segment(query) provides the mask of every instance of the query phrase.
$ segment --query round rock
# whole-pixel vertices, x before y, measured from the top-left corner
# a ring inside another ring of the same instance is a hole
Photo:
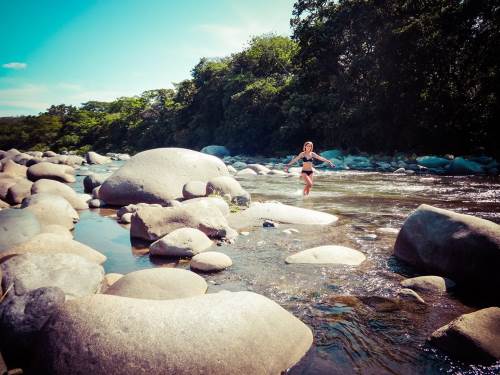
[[[191,268],[195,270],[207,272],[216,272],[224,270],[232,265],[232,260],[226,255],[222,253],[218,252],[214,252],[205,252],[198,254],[192,258],[190,265]]]
[[[0,256],[4,250],[5,250],[29,240],[39,233],[41,229],[39,221],[31,211],[18,209],[5,209],[0,211]]]
[[[151,244],[150,249],[150,254],[162,256],[170,256],[191,257],[211,247],[214,243],[201,231],[194,228],[178,228],[157,241]]]
[[[336,264],[356,266],[360,265],[366,258],[364,254],[356,250],[344,246],[329,245],[325,246],[321,246],[305,250],[292,255],[286,258],[285,263],[302,263],[325,264]]]
[[[79,215],[67,200],[60,196],[46,193],[37,193],[39,194],[34,194],[24,200],[21,207],[34,213],[42,225],[57,224],[65,227],[69,229],[73,229],[75,224],[79,219]]]

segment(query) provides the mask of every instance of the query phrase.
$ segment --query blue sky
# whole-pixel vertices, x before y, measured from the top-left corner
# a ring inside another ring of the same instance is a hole
[[[63,103],[77,105],[89,100],[112,100],[118,97],[137,95],[148,89],[172,87],[172,82],[177,82],[190,77],[190,71],[201,57],[225,56],[243,49],[252,36],[272,32],[282,35],[290,35],[289,21],[294,1],[288,0],[85,0],[26,0],[20,1],[0,0],[0,116],[6,116],[39,113],[51,105]]]

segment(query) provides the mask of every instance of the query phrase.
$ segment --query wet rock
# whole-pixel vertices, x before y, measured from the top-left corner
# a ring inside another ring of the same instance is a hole
[[[210,179],[207,183],[206,188],[206,195],[215,194],[223,195],[228,193],[232,198],[241,197],[245,197],[248,201],[250,198],[250,194],[243,189],[239,183],[233,177],[227,176],[221,176]]]
[[[15,254],[35,253],[38,254],[49,254],[68,253],[81,256],[88,260],[101,265],[107,259],[104,255],[84,244],[61,235],[52,233],[41,233],[34,236],[28,240],[4,250],[0,254],[0,260]]]
[[[79,219],[79,215],[66,199],[57,195],[45,193],[37,193],[39,194],[34,194],[24,200],[21,207],[30,211],[33,212],[41,224],[45,225],[54,224],[61,225],[69,229],[73,229],[75,223],[77,223]]]
[[[448,324],[440,328],[433,333],[429,339],[430,343],[440,348],[455,357],[469,361],[491,363],[500,359],[500,326],[500,307],[490,307],[468,314],[462,315]]]
[[[119,222],[123,224],[130,224],[132,219],[132,213],[126,213],[119,217]]]
[[[28,178],[32,181],[34,181],[45,178],[59,181],[68,183],[72,183],[76,181],[74,175],[75,173],[73,168],[69,166],[65,165],[60,165],[44,162],[39,163],[29,167],[27,173]]]
[[[305,250],[292,255],[286,258],[285,263],[302,263],[325,264],[339,264],[357,266],[361,264],[366,258],[362,252],[343,246],[328,245],[326,246],[321,246]]]
[[[23,179],[18,182],[14,185],[9,188],[6,197],[6,201],[13,205],[20,204],[23,200],[31,195],[31,191],[33,183],[27,179]]]
[[[269,173],[270,171],[270,169],[260,164],[249,164],[248,163],[247,168],[252,170],[258,174],[262,174],[264,175]]]
[[[175,300],[143,302],[145,300],[106,295],[97,295],[68,302],[59,308],[50,321],[44,328],[39,343],[40,370],[54,375],[71,373],[76,368],[82,373],[97,375],[119,375],[153,374],[159,371],[171,374],[196,374],[200,373],[215,374],[278,374],[293,366],[306,352],[312,343],[312,335],[310,329],[274,302],[262,296],[247,292],[232,293],[225,292]]]
[[[7,160],[4,162],[2,162],[2,172],[13,176],[23,178],[27,178],[27,167],[22,165],[18,164],[11,160]]]
[[[40,223],[34,214],[30,211],[18,209],[4,209],[0,211],[0,229],[1,233],[0,238],[0,256],[5,250],[29,240],[36,235],[40,233]]]
[[[237,170],[245,169],[247,167],[247,163],[241,162],[242,161],[238,161],[232,164],[232,166]]]
[[[437,168],[442,168],[448,166],[450,162],[448,159],[435,156],[425,156],[421,157],[418,157],[416,160],[419,164],[425,167],[434,169]]]
[[[198,254],[192,258],[190,265],[192,269],[205,272],[216,272],[224,270],[232,265],[232,260],[226,255],[222,253],[218,252],[210,251],[212,252],[205,252]]]
[[[401,284],[403,287],[425,292],[438,293],[443,293],[455,286],[455,284],[452,280],[437,276],[419,276],[421,277],[410,278],[402,281]]]
[[[267,228],[274,227],[279,227],[279,224],[271,220],[265,220],[263,223],[263,227]]]
[[[106,164],[111,163],[111,159],[105,156],[104,156],[92,151],[89,151],[86,155],[85,154],[87,163],[92,164]]]
[[[387,227],[380,227],[382,228],[377,228],[376,231],[377,232],[381,234],[387,234],[396,235],[399,233],[399,229]]]
[[[182,198],[182,188],[188,181],[207,181],[211,178],[229,174],[224,163],[216,157],[185,149],[177,148],[161,148],[142,152],[136,155],[105,181],[101,187],[99,196],[110,205],[123,205],[142,202],[147,203],[158,203],[162,204],[173,199]]]
[[[206,192],[207,184],[206,182],[196,181],[190,181],[184,185],[182,192],[184,198],[187,199],[202,197],[206,196]]]
[[[399,291],[399,296],[403,299],[412,302],[414,302],[425,305],[426,303],[423,298],[419,295],[414,290],[405,288]]]
[[[103,184],[106,179],[111,175],[107,174],[90,174],[85,177],[83,181],[84,188],[84,192],[86,193],[90,193],[97,187]]]
[[[377,239],[379,237],[375,234],[371,233],[369,233],[359,236],[360,239],[369,241],[373,241]]]
[[[83,210],[88,209],[88,204],[69,186],[57,181],[46,179],[41,179],[36,181],[33,185],[31,189],[31,194],[45,193],[57,195],[62,197],[68,201],[75,210]]]
[[[195,205],[194,204],[187,207],[183,206],[175,207],[140,207],[132,217],[131,224],[131,236],[154,241],[159,239],[176,229],[184,227],[197,228],[212,238],[221,238],[226,236],[230,229],[226,219],[220,212],[203,204]]]
[[[104,271],[101,266],[80,256],[65,253],[47,254],[26,253],[8,259],[1,264],[4,285],[13,285],[12,291],[17,295],[23,295],[33,290],[43,287],[58,287],[64,292],[67,298],[75,298],[99,292],[104,278]]]
[[[231,155],[229,151],[226,147],[217,145],[211,145],[203,148],[200,152],[222,158]]]
[[[404,174],[406,172],[405,168],[399,168],[397,169],[392,173],[397,174]]]
[[[191,271],[181,269],[160,267],[156,268],[136,271],[125,275],[118,280],[106,290],[105,294],[133,298],[152,300],[163,300],[192,297],[204,294],[208,287],[204,278]]]
[[[100,186],[95,187],[92,191],[92,199],[99,199],[99,194]]]
[[[151,244],[150,249],[150,254],[161,256],[168,256],[191,257],[210,248],[214,243],[200,230],[193,228],[180,228],[171,232],[157,241]]]
[[[421,204],[418,209],[407,218],[396,240],[394,251],[396,257],[427,273],[446,276],[464,286],[483,289],[486,284],[493,290],[500,289],[500,279],[497,274],[500,267],[500,225],[483,219]]]
[[[470,160],[467,160],[461,157],[456,157],[451,163],[449,167],[449,172],[453,174],[461,175],[476,174],[480,174],[484,172],[483,166],[480,164]]]

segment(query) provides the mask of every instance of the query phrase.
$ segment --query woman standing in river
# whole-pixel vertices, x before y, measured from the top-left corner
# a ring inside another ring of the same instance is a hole
[[[313,143],[310,141],[305,142],[303,147],[303,151],[289,162],[284,169],[287,173],[289,166],[294,164],[301,158],[303,163],[302,166],[301,174],[300,178],[304,179],[305,184],[303,192],[304,195],[308,195],[313,185],[313,163],[314,159],[329,163],[331,167],[335,168],[335,165],[329,160],[320,156],[313,152]]]

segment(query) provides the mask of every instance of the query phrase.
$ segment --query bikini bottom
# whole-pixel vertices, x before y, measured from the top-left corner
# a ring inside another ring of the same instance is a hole
[[[302,170],[301,173],[304,173],[309,176],[313,174],[313,173],[312,169],[311,171],[306,170]]]

